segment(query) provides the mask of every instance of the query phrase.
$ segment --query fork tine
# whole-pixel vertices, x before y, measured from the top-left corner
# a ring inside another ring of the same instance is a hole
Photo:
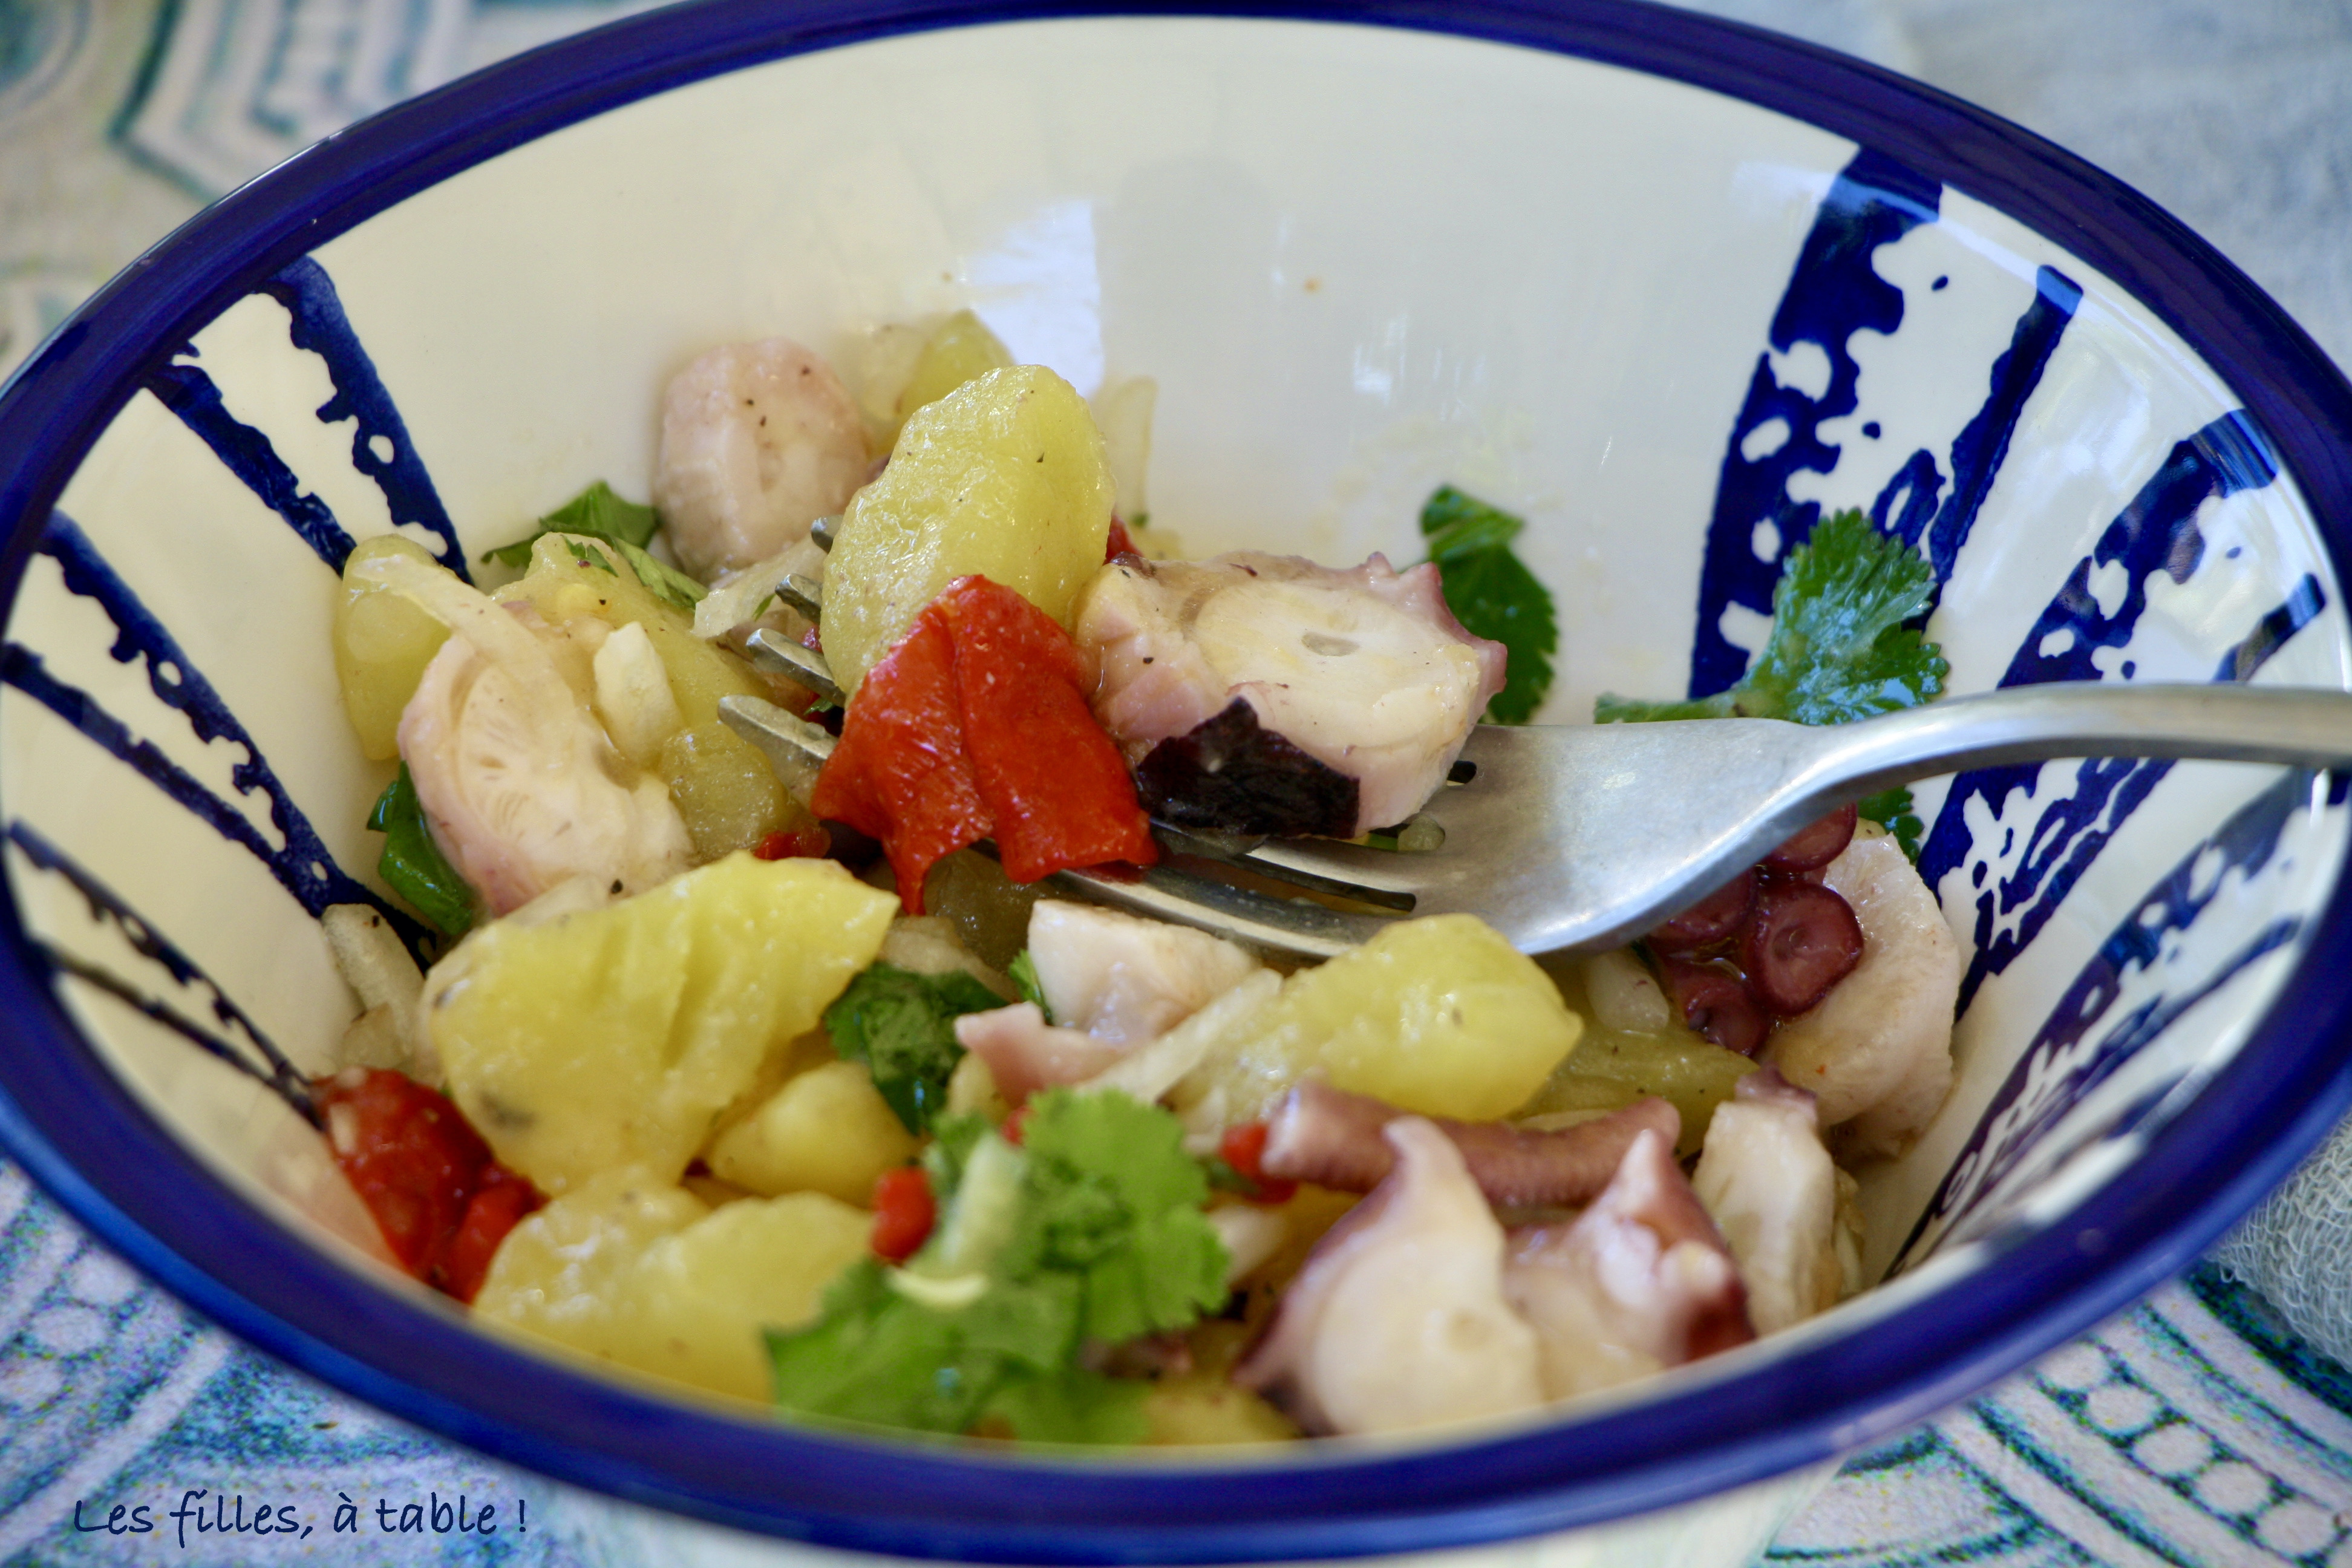
[[[1402,913],[1412,910],[1417,900],[1411,889],[1376,882],[1363,876],[1334,874],[1307,857],[1286,853],[1289,846],[1265,841],[1230,845],[1156,821],[1152,826],[1153,835],[1167,849],[1235,867],[1304,890],[1346,899]]]
[[[761,699],[746,696],[730,696],[719,699],[718,709],[723,722],[762,752],[782,776],[788,779],[796,773],[823,767],[836,744],[836,739],[816,725]]]
[[[821,550],[829,552],[835,543],[842,519],[839,513],[817,518],[810,525],[809,537]]]
[[[822,616],[822,586],[817,582],[799,574],[789,574],[774,587],[778,599],[813,624],[820,623]]]
[[[792,680],[816,694],[821,700],[841,706],[846,700],[823,656],[763,628],[753,632],[747,640],[747,654],[753,664],[762,669]]]
[[[1415,907],[1414,891],[1426,881],[1426,857],[1334,840],[1291,839],[1270,841],[1232,859],[1235,863],[1274,878],[1347,896],[1377,904],[1406,910]]]

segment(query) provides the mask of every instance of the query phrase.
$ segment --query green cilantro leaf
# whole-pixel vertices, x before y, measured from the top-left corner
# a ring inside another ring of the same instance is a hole
[[[430,835],[407,765],[404,763],[367,818],[366,827],[387,836],[377,867],[385,883],[445,933],[457,937],[469,929],[475,919],[474,891],[447,862]]]
[[[1031,952],[1025,947],[1013,959],[1006,973],[1023,999],[1037,1005],[1048,1024],[1053,1023],[1052,1010],[1046,1002]]]
[[[1596,721],[1636,721],[1732,716],[1778,718],[1807,724],[1840,723],[1918,705],[1939,694],[1948,666],[1937,647],[1904,623],[1926,610],[1936,583],[1928,562],[1898,539],[1880,532],[1860,510],[1849,510],[1821,520],[1808,541],[1790,553],[1774,593],[1774,618],[1765,645],[1739,686],[1714,696],[1684,701],[1642,701],[1604,695],[1596,704]]]
[[[1559,645],[1556,612],[1550,594],[1510,549],[1510,542],[1524,528],[1523,521],[1449,486],[1441,486],[1423,508],[1419,523],[1438,569],[1446,604],[1466,631],[1502,643],[1507,652],[1507,682],[1488,705],[1486,719],[1507,724],[1527,723],[1540,704],[1554,677],[1551,657]]]
[[[823,1019],[840,1058],[866,1064],[877,1089],[909,1131],[920,1133],[945,1104],[947,1081],[964,1052],[954,1037],[953,1020],[962,1015],[1003,1006],[1001,999],[971,975],[961,973],[927,976],[879,962],[861,973],[825,1013]]]
[[[815,1325],[768,1337],[779,1405],[804,1414],[944,1433],[1001,1426],[1024,1441],[1132,1442],[1144,1435],[1143,1385],[1101,1375],[1078,1364],[1084,1347],[1187,1326],[1225,1300],[1226,1252],[1201,1210],[1209,1188],[1202,1165],[1184,1152],[1174,1116],[1119,1093],[1052,1089],[1032,1097],[1022,1139],[1019,1198],[1009,1236],[987,1256],[985,1289],[966,1306],[939,1309],[891,1287],[891,1271],[867,1259],[835,1283]],[[925,1163],[943,1205],[950,1203],[981,1141],[1000,1136],[977,1116],[943,1117]],[[908,1268],[919,1271],[940,1242],[937,1234]]]
[[[599,538],[619,545],[641,548],[650,542],[658,522],[653,508],[628,501],[613,491],[605,481],[599,479],[562,507],[540,519],[532,533],[515,542],[486,552],[480,559],[520,569],[528,565],[535,540],[545,533],[564,533]]]
[[[1906,787],[1896,787],[1865,797],[1857,804],[1860,816],[1877,822],[1893,835],[1908,858],[1916,864],[1919,856],[1925,824],[1916,813],[1912,795]]]

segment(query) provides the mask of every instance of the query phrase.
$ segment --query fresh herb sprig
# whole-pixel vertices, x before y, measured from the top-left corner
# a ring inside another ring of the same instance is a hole
[[[1000,1008],[1003,1000],[970,974],[959,972],[927,976],[885,963],[877,963],[859,973],[823,1016],[838,1056],[866,1065],[882,1097],[910,1132],[923,1133],[945,1106],[947,1083],[964,1053],[954,1036],[953,1022],[961,1015]]]
[[[1918,705],[1938,694],[1949,668],[1937,647],[1904,623],[1926,610],[1935,587],[1934,569],[1915,550],[1878,530],[1863,512],[1852,509],[1821,520],[1807,542],[1790,552],[1774,592],[1772,630],[1742,681],[1724,693],[1682,701],[1641,701],[1605,694],[1596,702],[1595,719],[1601,722],[1721,717],[1780,718],[1807,724],[1839,723]]]
[[[818,1322],[800,1331],[768,1336],[778,1405],[801,1414],[953,1435],[1001,1429],[1026,1441],[1127,1444],[1145,1436],[1144,1384],[1108,1377],[1079,1364],[1084,1348],[1186,1327],[1225,1300],[1226,1251],[1202,1214],[1208,1178],[1181,1147],[1181,1128],[1171,1114],[1118,1092],[1051,1089],[1032,1098],[1017,1150],[977,1117],[948,1118],[926,1163],[943,1216],[930,1241],[900,1270],[865,1259],[829,1289]],[[973,1230],[991,1238],[974,1257]]]
[[[1645,701],[1604,695],[1596,702],[1596,721],[1621,722],[1718,717],[1778,718],[1812,725],[1848,721],[1923,704],[1940,693],[1949,667],[1937,647],[1907,623],[1927,610],[1935,587],[1933,568],[1916,551],[1880,531],[1858,510],[1848,510],[1820,520],[1807,542],[1790,552],[1773,595],[1774,618],[1766,643],[1740,684],[1711,697],[1678,701]],[[1887,826],[1915,861],[1923,827],[1908,790],[1898,787],[1861,801],[1859,813]]]
[[[1511,542],[1525,527],[1522,520],[1447,485],[1433,491],[1421,512],[1420,526],[1439,573],[1446,604],[1461,625],[1473,635],[1502,643],[1507,652],[1507,682],[1490,702],[1486,716],[1492,721],[1508,724],[1527,723],[1539,706],[1553,679],[1552,657],[1558,647],[1557,617],[1551,595],[1511,550]]]
[[[377,868],[386,885],[405,900],[438,929],[452,937],[466,933],[476,919],[475,893],[446,860],[431,836],[407,766],[404,762],[392,784],[383,792],[366,822],[367,828],[386,835]]]
[[[689,615],[708,590],[691,576],[655,558],[646,549],[659,523],[655,509],[623,499],[600,479],[562,507],[540,519],[534,531],[524,539],[486,552],[481,559],[520,569],[528,566],[535,542],[550,533],[602,540],[628,564],[642,584],[661,600]],[[581,563],[610,570],[583,545],[574,544],[572,552]]]

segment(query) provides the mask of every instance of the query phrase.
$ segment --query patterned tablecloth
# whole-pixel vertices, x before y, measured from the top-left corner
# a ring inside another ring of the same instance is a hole
[[[490,1461],[389,1420],[279,1366],[197,1318],[88,1238],[15,1169],[0,1162],[0,1564],[275,1563],[635,1564],[673,1561],[684,1526]],[[2261,1298],[2208,1263],[1973,1405],[1862,1454],[1781,1533],[1769,1562],[1843,1565],[2352,1563],[2352,1374],[2294,1338]],[[639,8],[631,0],[0,0],[0,373],[119,267],[208,199],[352,119],[530,45]],[[2344,364],[2352,353],[2352,7],[2334,0],[1714,0],[1703,8],[1794,32],[1920,77],[2041,131],[2151,194],[2247,268]],[[350,1506],[369,1528],[350,1535],[110,1534],[102,1525],[115,1503],[163,1511],[197,1487],[322,1522]],[[455,1530],[459,1502],[498,1509],[496,1534]]]

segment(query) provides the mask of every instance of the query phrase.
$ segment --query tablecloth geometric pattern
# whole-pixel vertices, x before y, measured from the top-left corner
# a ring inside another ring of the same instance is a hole
[[[15,1168],[0,1162],[0,1565],[498,1564],[635,1568],[666,1562],[671,1521],[497,1463],[380,1415],[270,1361],[199,1319],[89,1238]],[[2352,1568],[2352,1374],[2295,1338],[2258,1296],[2209,1263],[1969,1406],[1858,1456],[1781,1533],[1769,1562],[1849,1568],[2297,1563]],[[215,195],[350,121],[519,49],[647,6],[622,0],[0,0],[0,374],[132,256]],[[2337,2],[2174,0],[1720,0],[1700,7],[1792,32],[1906,71],[2026,122],[2153,194],[2255,274],[2342,363],[2352,353],[2352,7]],[[205,1528],[229,1499],[244,1510],[244,1534]],[[251,1531],[263,1507],[310,1530]],[[201,1489],[203,1517],[173,1521],[170,1510]],[[334,1532],[341,1509],[363,1515],[365,1530]]]

